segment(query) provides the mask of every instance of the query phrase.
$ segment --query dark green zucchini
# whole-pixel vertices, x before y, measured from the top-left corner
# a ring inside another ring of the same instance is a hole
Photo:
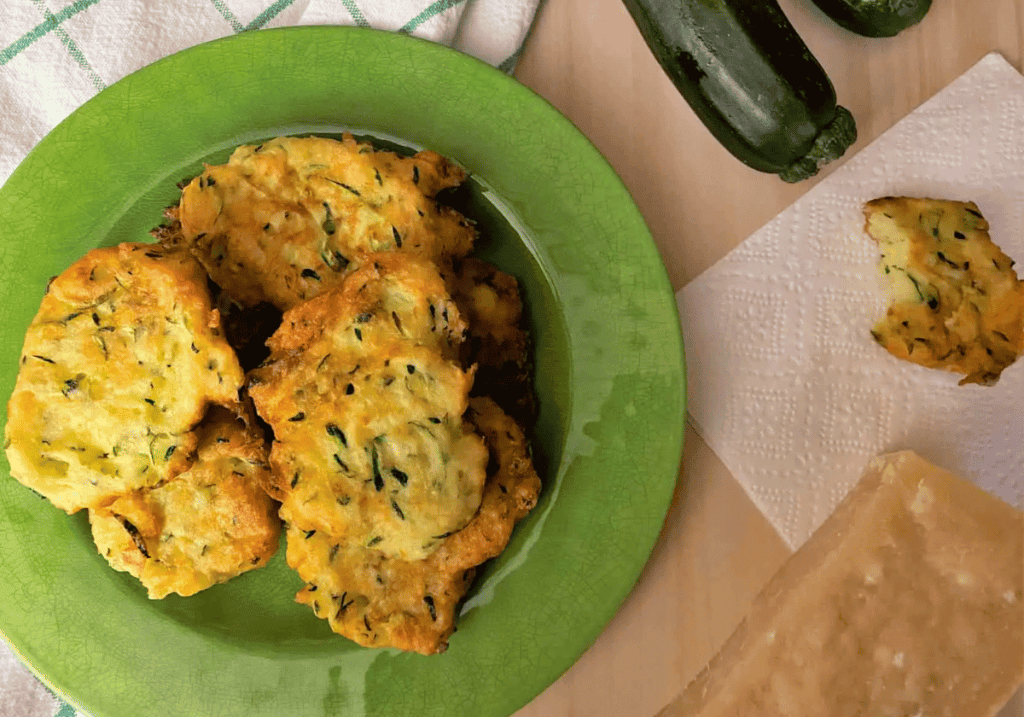
[[[813,0],[820,10],[845,29],[864,36],[877,38],[893,36],[919,22],[924,18],[931,6],[933,0]]]
[[[776,174],[789,183],[815,175],[821,166],[841,156],[856,139],[856,125],[850,112],[837,104],[834,89],[826,73],[802,41],[775,0],[623,0],[650,49],[687,102],[720,143],[742,162],[757,170]]]

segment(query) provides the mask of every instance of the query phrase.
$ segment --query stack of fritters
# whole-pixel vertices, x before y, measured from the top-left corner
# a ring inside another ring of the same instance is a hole
[[[339,286],[285,313],[281,328],[270,338],[271,359],[251,375],[250,393],[261,416],[274,428],[275,441],[270,457],[276,481],[272,491],[282,499],[282,518],[305,531],[318,530],[347,545],[372,547],[387,555],[420,559],[435,547],[439,536],[462,528],[479,505],[488,457],[482,440],[462,420],[474,374],[463,370],[455,358],[454,344],[460,340],[465,325],[432,264],[420,258],[383,254],[351,274]]]
[[[97,547],[113,566],[139,577],[155,599],[174,591],[186,596],[267,562],[277,545],[281,517],[287,526],[287,561],[307,584],[297,596],[337,632],[365,646],[391,646],[431,655],[446,649],[458,604],[468,590],[477,566],[504,550],[514,526],[535,505],[540,488],[521,424],[532,420],[533,406],[519,288],[514,278],[469,255],[477,233],[471,222],[438,201],[437,194],[466,180],[465,172],[432,151],[403,157],[345,138],[282,138],[236,149],[226,165],[210,166],[183,187],[180,205],[167,210],[168,223],[152,232],[160,243],[93,251],[54,282],[28,337],[8,425],[8,452],[18,478],[70,512],[87,507]],[[257,430],[253,406],[274,435]]]
[[[119,570],[131,565],[151,591],[188,589],[190,571],[198,568],[181,559],[165,564],[161,553],[150,551],[137,526],[110,506],[152,500],[196,465],[202,436],[197,427],[211,405],[240,411],[238,393],[244,377],[235,355],[220,333],[218,313],[212,308],[205,271],[185,250],[144,244],[126,244],[116,247],[93,250],[52,281],[26,336],[17,382],[8,407],[6,450],[13,476],[70,514],[85,509],[116,518],[123,534],[120,541],[107,530],[110,551],[103,552]],[[266,510],[268,502],[252,479],[236,501],[243,514],[255,516],[246,529],[272,546],[279,532],[278,522]],[[216,579],[225,579],[253,567],[255,556],[264,562],[274,547],[239,551],[236,562],[219,566]],[[266,460],[258,446],[238,454],[252,478]],[[203,521],[205,507],[195,509],[193,519]],[[153,525],[164,519],[153,510]]]
[[[385,254],[372,256],[337,287],[285,313],[282,326],[270,341],[272,353],[267,365],[252,373],[250,392],[262,417],[274,428],[275,440],[271,458],[275,482],[270,490],[282,500],[281,515],[288,527],[288,562],[309,585],[298,596],[338,632],[363,645],[387,645],[429,654],[443,650],[454,625],[454,609],[468,587],[469,569],[498,553],[507,541],[516,512],[493,505],[503,494],[495,482],[511,489],[520,506],[533,506],[540,485],[534,472],[511,474],[510,462],[491,441],[496,468],[488,478],[489,451],[474,422],[465,420],[474,369],[463,370],[457,358],[465,324],[435,267],[423,258]],[[483,412],[489,428],[504,420],[520,439],[501,439],[516,444],[521,467],[530,465],[521,431],[491,402]],[[490,492],[489,506],[481,512],[482,498]]]
[[[530,460],[527,441],[520,427],[489,398],[473,398],[466,417],[483,436],[492,455],[480,505],[466,526],[440,539],[436,548],[421,560],[407,559],[369,548],[346,544],[321,531],[304,531],[292,522],[287,529],[289,563],[307,583],[296,599],[310,606],[317,615],[328,620],[333,630],[365,646],[389,646],[425,654],[443,652],[454,629],[456,609],[472,583],[477,565],[500,554],[508,542],[514,525],[529,513],[536,503],[541,484]]]
[[[486,426],[466,420],[470,392],[481,395],[500,385],[501,403],[532,416],[521,300],[516,279],[469,255],[476,233],[469,221],[436,201],[436,192],[463,182],[465,173],[430,151],[405,159],[346,137],[341,141],[284,139],[237,149],[226,166],[210,167],[184,190],[179,215],[182,237],[238,307],[267,302],[285,310],[281,326],[268,341],[271,357],[250,375],[250,392],[260,415],[273,430],[271,495],[282,502],[281,515],[288,526],[288,562],[309,585],[298,595],[338,632],[363,645],[392,646],[429,654],[444,650],[454,626],[455,607],[468,589],[474,567],[504,549],[513,526],[534,504],[541,485],[530,463],[522,430],[489,401]],[[504,449],[480,435],[501,422],[516,449]],[[244,275],[229,268],[250,263],[259,257]],[[477,370],[491,381],[473,384]]]

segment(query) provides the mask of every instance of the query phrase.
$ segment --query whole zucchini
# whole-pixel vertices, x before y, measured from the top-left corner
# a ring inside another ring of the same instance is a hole
[[[796,182],[814,175],[823,164],[840,157],[856,139],[856,125],[849,111],[838,105],[831,81],[783,13],[776,0],[623,0],[650,49],[687,102],[720,143],[742,162],[759,171],[778,174],[786,182]]]
[[[820,10],[845,29],[864,36],[877,38],[894,36],[903,30],[921,21],[931,7],[932,0],[813,0]]]

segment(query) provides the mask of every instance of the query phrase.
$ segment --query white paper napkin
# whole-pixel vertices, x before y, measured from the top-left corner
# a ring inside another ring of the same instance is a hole
[[[356,25],[405,32],[459,49],[511,73],[541,0],[0,0],[0,181],[1,185],[33,146],[72,111],[109,84],[164,56],[217,37],[274,26],[331,24]],[[51,695],[0,639],[0,717],[87,717]]]
[[[975,201],[988,220],[993,241],[1024,268],[1024,77],[994,52],[881,136],[677,294],[687,353],[689,420],[792,549],[802,545],[859,478],[871,455],[910,447],[937,464],[966,477],[1018,508],[1024,503],[1024,358],[1005,370],[996,386],[957,385],[959,375],[921,367],[892,357],[872,340],[869,329],[885,312],[886,298],[877,268],[878,249],[863,230],[863,202],[886,195],[924,196]],[[1024,717],[1024,692],[1020,689],[999,717]]]
[[[959,375],[921,367],[892,357],[872,340],[869,329],[885,312],[886,298],[877,270],[878,250],[863,230],[863,202],[888,194],[974,200],[988,220],[993,241],[1024,266],[1024,78],[998,54],[991,54],[941,92],[910,114],[677,294],[687,350],[690,419],[790,546],[797,548],[829,514],[861,474],[871,456],[889,450],[911,447],[932,461],[965,476],[1014,505],[1024,504],[1024,358],[1005,370],[996,386],[957,385]]]
[[[975,201],[991,224],[990,234],[1008,255],[1024,262],[1024,77],[994,52],[839,168],[835,172],[678,293],[688,359],[689,412],[692,423],[791,547],[797,548],[829,514],[861,474],[872,454],[908,447],[1020,507],[1024,497],[1024,359],[1005,370],[995,387],[957,386],[959,376],[897,360],[874,342],[868,331],[885,312],[886,298],[877,271],[878,250],[863,230],[863,202],[885,195],[927,196]]]

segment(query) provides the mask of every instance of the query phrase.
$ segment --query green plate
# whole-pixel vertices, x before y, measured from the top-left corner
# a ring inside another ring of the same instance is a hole
[[[33,670],[61,695],[97,717],[346,715],[486,717],[511,714],[548,686],[588,648],[631,590],[660,531],[677,476],[685,406],[684,364],[677,312],[664,268],[641,216],[617,176],[591,144],[551,106],[506,75],[466,55],[408,36],[355,28],[307,27],[252,32],[197,46],[140,70],[98,94],[41,141],[0,191],[0,300],[6,312],[0,327],[0,396],[6,403],[14,384],[23,336],[50,278],[92,247],[144,239],[177,194],[176,183],[239,144],[282,134],[355,132],[410,149],[432,148],[470,169],[474,180],[457,198],[480,225],[482,254],[521,279],[533,331],[540,412],[533,438],[536,463],[545,485],[540,505],[517,529],[507,552],[486,567],[464,605],[448,652],[431,657],[355,647],[292,600],[301,582],[286,567],[282,550],[268,566],[192,597],[149,601],[135,579],[111,570],[92,547],[86,517],[65,515],[11,479],[6,461],[0,469],[0,631]]]

